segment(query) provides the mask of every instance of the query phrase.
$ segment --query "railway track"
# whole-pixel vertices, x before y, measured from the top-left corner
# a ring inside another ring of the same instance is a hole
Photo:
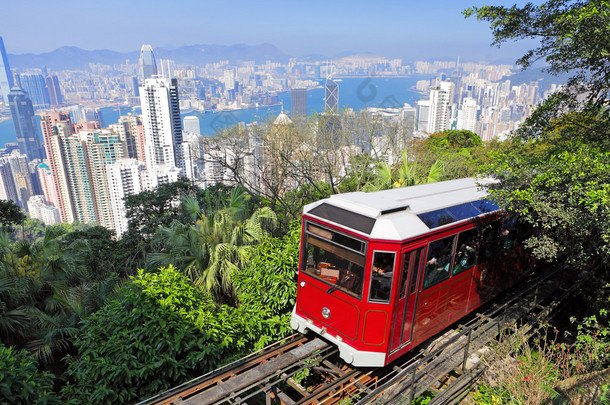
[[[564,266],[527,281],[504,298],[473,316],[466,322],[423,344],[420,350],[410,354],[383,368],[355,368],[340,362],[336,348],[318,338],[311,339],[301,335],[294,335],[249,356],[140,403],[145,404],[273,404],[339,404],[348,400],[353,404],[388,404],[411,403],[413,399],[427,391],[437,393],[430,404],[445,404],[458,403],[470,390],[484,370],[482,358],[485,354],[487,345],[509,326],[533,333],[540,322],[546,320],[568,295],[577,288],[584,279],[574,280],[572,273]],[[297,382],[304,372],[315,382],[308,391]]]

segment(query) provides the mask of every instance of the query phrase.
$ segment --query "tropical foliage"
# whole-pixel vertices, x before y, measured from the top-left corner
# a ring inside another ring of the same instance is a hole
[[[0,344],[0,398],[4,398],[3,403],[28,404],[60,404],[61,402],[56,394],[53,390],[54,376],[47,372],[38,370],[36,359],[35,361],[26,350],[20,350]]]
[[[160,252],[147,255],[147,263],[154,267],[172,264],[184,271],[195,284],[203,287],[204,291],[214,293],[218,298],[234,296],[231,277],[234,272],[245,265],[252,246],[260,242],[276,224],[276,214],[267,207],[260,208],[246,218],[247,201],[245,189],[238,187],[232,191],[228,206],[205,216],[196,200],[191,197],[183,197],[182,201],[185,211],[189,213],[194,224],[174,220],[170,226],[158,229],[153,241],[160,247]]]

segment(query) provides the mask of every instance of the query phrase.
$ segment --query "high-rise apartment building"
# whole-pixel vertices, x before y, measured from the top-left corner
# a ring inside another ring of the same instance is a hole
[[[38,131],[32,103],[26,93],[21,88],[14,87],[8,95],[9,103],[17,140],[21,153],[26,154],[29,160],[40,159],[44,159],[44,152]]]
[[[12,172],[10,164],[8,162],[0,160],[0,200],[10,200],[19,205],[19,200],[17,195]]]
[[[333,79],[327,78],[325,86],[325,111],[336,114],[338,113],[339,87],[337,83],[332,80]]]
[[[155,166],[160,165],[174,166],[184,170],[183,150],[181,146],[182,142],[182,128],[179,105],[177,79],[153,78],[146,80],[140,88],[140,93],[145,141],[145,157],[147,169],[151,169]]]
[[[420,132],[428,132],[428,125],[430,113],[430,100],[418,100],[417,105],[417,130]]]
[[[70,223],[76,221],[71,194],[71,190],[67,175],[67,171],[63,156],[63,138],[70,136],[74,133],[74,128],[68,112],[55,112],[45,114],[41,116],[41,125],[44,143],[53,181],[52,184],[53,190],[52,194],[56,196],[61,221]]]
[[[66,162],[67,173],[70,180],[76,219],[82,222],[91,223],[97,223],[110,229],[114,229],[114,222],[106,173],[106,166],[124,157],[124,146],[118,135],[106,130],[96,130],[94,131],[81,131],[69,137],[65,138],[63,143]]]
[[[182,144],[183,150],[185,171],[184,175],[191,180],[197,180],[203,177],[204,167],[204,146],[202,137],[194,133],[185,131],[184,134],[184,141]]]
[[[140,66],[140,75],[143,80],[150,78],[158,74],[157,70],[157,66],[154,54],[151,45],[145,44],[141,47],[139,64]]]
[[[0,37],[0,91],[2,95],[5,106],[9,104],[8,96],[14,84],[13,78],[4,45],[2,37]]]
[[[49,96],[46,85],[46,82],[44,78],[41,74],[20,74],[20,80],[21,88],[26,92],[32,101],[35,108],[44,108],[49,107],[50,103]]]
[[[224,70],[223,79],[224,84],[225,88],[225,91],[230,91],[235,89],[235,70],[233,69],[226,69],[228,70]]]
[[[296,89],[292,89],[291,94],[291,115],[293,118],[297,116],[307,116],[307,90],[303,88],[298,88]]]
[[[135,159],[145,162],[144,149],[144,141],[142,119],[142,115],[128,115],[126,116],[121,116],[117,123],[109,125],[109,128],[115,133],[119,135],[121,140],[125,143],[126,151],[126,157]]]
[[[126,215],[126,210],[124,198],[144,191],[145,163],[132,159],[118,159],[117,161],[106,166],[106,172],[114,223],[114,228],[118,238],[128,230],[128,223]]]
[[[3,156],[1,159],[9,164],[10,166],[16,193],[17,203],[20,207],[25,208],[27,207],[27,202],[31,196],[35,194],[35,192],[30,172],[30,168],[28,164],[28,159],[26,155],[18,152],[20,151],[14,151],[7,155]]]
[[[39,164],[37,168],[38,178],[39,178],[42,191],[46,203],[51,204],[56,207],[60,207],[60,204],[54,185],[53,175],[51,169],[47,163],[45,162]],[[58,213],[59,216],[59,210]]]
[[[430,106],[427,132],[434,133],[450,129],[451,107],[453,101],[454,83],[449,81],[443,81],[437,86],[430,88]]]
[[[119,135],[109,130],[82,130],[76,133],[67,113],[50,113],[42,117],[43,133],[53,179],[55,196],[59,204],[60,215],[62,222],[73,222],[77,220],[86,223],[97,223],[111,229],[115,228],[106,174],[106,165],[113,163],[118,159],[123,158],[125,146]],[[49,196],[54,194],[50,191]]]
[[[461,130],[468,130],[477,133],[477,126],[480,113],[480,106],[476,105],[476,100],[470,97],[465,98],[457,113],[457,120],[456,129]]]

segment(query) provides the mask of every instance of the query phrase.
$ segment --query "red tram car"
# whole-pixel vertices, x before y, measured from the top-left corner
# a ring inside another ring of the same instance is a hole
[[[304,207],[300,265],[296,305],[292,313],[291,326],[302,333],[309,329],[335,344],[344,360],[356,366],[384,366],[475,309],[517,280],[524,269],[515,240],[514,223],[503,216],[496,205],[485,199],[487,193],[479,187],[473,178],[469,178],[369,193],[358,192],[335,195]]]

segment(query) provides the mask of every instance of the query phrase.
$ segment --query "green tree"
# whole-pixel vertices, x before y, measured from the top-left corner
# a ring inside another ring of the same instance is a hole
[[[299,261],[301,226],[297,222],[293,222],[287,234],[280,238],[266,238],[252,249],[249,260],[247,265],[240,269],[234,274],[233,278],[240,304],[255,308],[268,316],[289,316],[295,303],[296,295],[296,289]]]
[[[231,188],[223,185],[216,185],[203,190],[184,178],[176,182],[161,185],[153,190],[148,190],[125,198],[125,204],[127,211],[127,217],[129,225],[128,230],[122,237],[118,245],[120,253],[118,260],[123,263],[125,269],[134,269],[144,266],[146,255],[152,251],[151,240],[158,228],[169,227],[174,220],[184,223],[188,222],[191,217],[190,213],[186,212],[180,202],[182,197],[190,196],[196,199],[206,212],[212,212],[226,205],[229,198]]]
[[[183,271],[198,285],[202,286],[205,291],[215,293],[216,297],[221,300],[233,297],[231,277],[234,272],[245,264],[252,246],[260,242],[276,224],[277,220],[274,212],[268,206],[259,209],[247,218],[247,193],[243,188],[239,187],[232,191],[229,206],[206,216],[194,198],[184,197],[182,201],[185,210],[191,214],[194,224],[175,221],[168,227],[159,228],[155,236],[155,243],[162,248],[159,253],[152,253],[147,256],[147,263],[153,267],[166,266],[172,264]]]
[[[443,172],[440,180],[448,180],[474,176],[480,169],[482,165],[489,162],[488,153],[492,149],[490,145],[485,146],[478,135],[468,130],[449,130],[432,134],[423,140],[412,140],[409,151],[413,160],[417,162],[421,168],[430,168],[438,161],[443,162]]]
[[[67,228],[62,226],[52,226],[45,229],[45,235],[33,242],[24,240],[12,245],[7,233],[0,233],[0,313],[3,317],[0,321],[0,337],[3,342],[28,349],[44,366],[61,373],[62,365],[59,359],[73,351],[72,340],[78,333],[80,321],[101,306],[106,296],[111,294],[118,278],[112,273],[106,272],[94,273],[88,265],[93,261],[88,240],[80,239],[81,233],[68,238]]]
[[[4,404],[6,403],[21,404],[60,404],[61,402],[53,390],[54,375],[47,372],[39,371],[37,363],[25,350],[20,350],[0,344],[0,402]]]
[[[610,69],[608,56],[610,9],[607,1],[594,0],[582,1],[559,0],[536,5],[528,4],[521,8],[488,6],[466,10],[466,15],[476,15],[478,19],[489,21],[497,44],[510,40],[532,38],[540,40],[540,46],[527,52],[519,61],[525,68],[539,58],[545,58],[551,73],[571,72],[572,76],[565,91],[545,100],[513,135],[509,146],[495,154],[485,174],[498,178],[499,182],[491,187],[492,197],[508,211],[519,214],[522,220],[532,225],[534,233],[527,243],[538,257],[552,260],[561,257],[579,266],[609,264],[610,246],[608,176],[610,165],[610,117],[605,105],[610,81]]]
[[[568,72],[572,75],[568,82],[569,92],[574,91],[581,94],[587,93],[590,101],[603,105],[608,95],[610,76],[610,4],[607,0],[552,0],[536,5],[529,3],[522,7],[484,6],[471,8],[464,11],[465,16],[475,16],[479,20],[489,22],[494,38],[493,44],[498,46],[507,41],[516,41],[526,39],[533,39],[539,42],[539,46],[527,52],[516,62],[526,68],[542,58],[548,65],[547,71],[556,74]]]
[[[252,324],[251,316],[243,315],[234,308],[215,305],[210,296],[194,286],[188,279],[173,267],[160,269],[158,273],[145,273],[141,271],[129,282],[124,285],[119,295],[94,314],[83,320],[83,331],[76,340],[75,345],[78,349],[78,356],[71,358],[68,373],[70,381],[63,391],[64,400],[76,403],[128,403],[149,397],[216,368],[220,365],[242,354],[248,344],[246,336],[255,334],[244,331]]]
[[[277,238],[267,237],[260,243],[253,247],[250,253],[250,258],[245,266],[235,272],[233,276],[233,282],[239,302],[239,312],[250,319],[249,338],[253,343],[253,349],[260,349],[277,340],[284,337],[293,332],[290,323],[291,312],[295,304],[296,296],[301,230],[300,224],[295,221],[291,225],[289,231],[282,237]]]
[[[8,230],[13,225],[19,225],[23,223],[27,218],[25,214],[13,201],[7,200],[0,200],[0,226],[2,230]]]
[[[122,247],[120,243],[115,239],[115,232],[108,229],[102,226],[88,226],[87,228],[66,233],[61,244],[63,249],[68,251],[75,250],[82,254],[82,262],[86,266],[91,278],[103,277],[109,273],[123,273],[124,269],[120,260],[127,253],[121,251]]]
[[[431,165],[427,173],[423,173],[420,166],[409,158],[407,151],[403,151],[402,156],[402,160],[399,165],[392,166],[387,163],[382,163],[377,166],[376,177],[369,183],[363,187],[363,191],[370,191],[405,187],[420,184],[433,183],[441,180],[444,172],[444,163],[438,160]]]
[[[41,237],[44,236],[45,227],[45,223],[35,218],[28,218],[22,223],[20,231],[16,236],[18,236],[20,240],[26,239],[32,242]]]

